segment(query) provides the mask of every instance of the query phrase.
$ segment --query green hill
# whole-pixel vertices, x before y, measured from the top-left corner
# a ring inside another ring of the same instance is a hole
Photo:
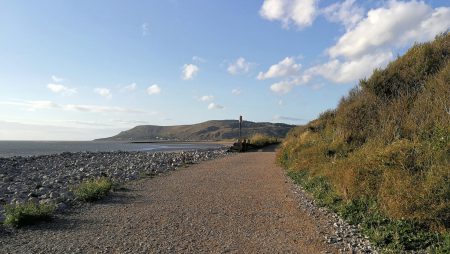
[[[316,119],[306,125],[293,129],[284,141],[278,155],[279,162],[287,168],[291,176],[313,193],[320,203],[330,207],[352,223],[361,225],[364,231],[374,243],[395,253],[412,250],[425,249],[439,253],[450,253],[450,50],[450,33],[439,35],[433,42],[414,45],[405,55],[390,63],[385,69],[375,70],[370,78],[362,80],[348,95],[341,100],[337,108],[323,113]]]
[[[114,141],[133,141],[156,140],[168,140],[191,141],[210,141],[228,139],[236,139],[239,135],[239,122],[236,120],[214,120],[191,125],[165,126],[161,126],[147,125],[137,126],[129,130],[120,133],[112,137],[97,140]],[[283,138],[291,128],[296,126],[280,123],[267,123],[269,122],[257,123],[248,121],[244,121],[243,124],[242,133],[243,137],[249,137],[257,133],[275,137]]]

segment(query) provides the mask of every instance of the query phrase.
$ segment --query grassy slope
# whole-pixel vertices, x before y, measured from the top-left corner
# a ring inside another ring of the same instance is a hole
[[[189,125],[167,126],[155,126],[149,125],[137,126],[129,130],[123,132],[113,137],[107,139],[110,140],[134,140],[153,139],[157,137],[170,138],[176,138],[182,140],[218,140],[234,138],[238,138],[239,128],[238,120],[214,120],[197,124]],[[243,127],[243,135],[248,137],[255,133],[261,133],[269,136],[284,137],[288,131],[294,127],[293,125],[269,123],[257,123],[245,121]]]
[[[418,44],[413,47],[403,56],[392,62],[383,70],[376,70],[369,79],[361,81],[340,103],[336,109],[325,112],[317,119],[304,126],[293,129],[283,143],[278,155],[279,160],[301,184],[312,186],[309,190],[319,193],[317,197],[344,217],[355,223],[362,224],[375,243],[388,249],[396,251],[437,247],[434,251],[450,252],[450,238],[448,234],[450,227],[450,34],[443,34],[430,43]]]

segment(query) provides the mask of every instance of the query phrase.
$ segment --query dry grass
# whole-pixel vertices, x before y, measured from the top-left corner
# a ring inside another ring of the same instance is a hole
[[[261,147],[272,144],[276,144],[280,142],[280,141],[278,138],[258,133],[257,133],[253,135],[252,136],[250,139],[250,144],[255,146],[257,147]]]
[[[324,177],[331,184],[331,188],[346,202],[355,202],[355,200],[373,200],[377,210],[384,216],[392,220],[407,220],[424,225],[424,229],[440,232],[449,232],[450,226],[450,34],[443,34],[430,43],[417,44],[402,57],[393,62],[384,70],[375,70],[371,78],[364,80],[343,99],[335,110],[325,112],[317,119],[304,126],[292,130],[284,141],[278,154],[278,158],[281,164],[291,170],[305,172],[312,177]]]

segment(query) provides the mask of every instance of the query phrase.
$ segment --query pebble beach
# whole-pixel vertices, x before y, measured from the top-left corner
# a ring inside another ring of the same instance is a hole
[[[4,221],[4,205],[23,203],[29,201],[37,203],[55,203],[58,210],[63,210],[71,204],[76,201],[70,189],[89,179],[103,177],[111,178],[114,182],[121,183],[137,179],[141,176],[156,175],[187,165],[224,156],[228,153],[226,148],[216,149],[178,152],[101,152],[89,152],[63,153],[50,155],[23,157],[0,158],[0,221]]]

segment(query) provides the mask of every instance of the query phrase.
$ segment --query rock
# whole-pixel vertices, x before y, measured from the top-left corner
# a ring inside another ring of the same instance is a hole
[[[39,204],[39,199],[35,197],[29,197],[27,201],[30,202],[31,202],[35,204]]]
[[[57,202],[55,210],[59,212],[61,212],[67,209],[68,207],[68,205],[62,202],[58,203]]]
[[[43,199],[39,200],[39,204],[48,204],[52,203],[52,200],[47,198],[48,199]]]

